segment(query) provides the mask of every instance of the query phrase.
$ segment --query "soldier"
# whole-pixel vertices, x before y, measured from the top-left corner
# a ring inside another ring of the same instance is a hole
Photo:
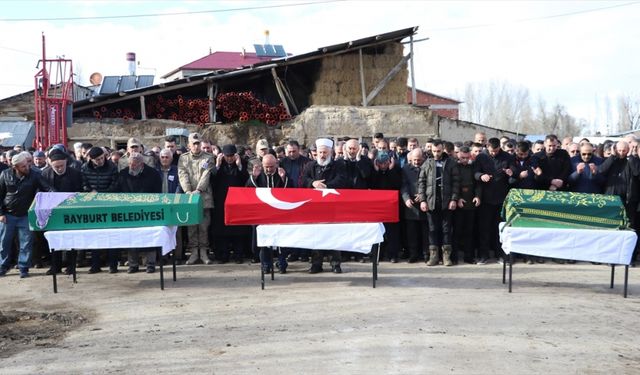
[[[215,167],[215,162],[210,154],[205,153],[201,148],[201,138],[199,133],[191,133],[189,136],[189,151],[180,156],[178,166],[178,174],[181,187],[185,194],[199,194],[203,204],[203,218],[200,224],[194,225],[188,227],[188,239],[187,250],[192,252],[186,264],[195,264],[198,259],[207,264],[212,264],[208,256],[209,247],[208,228],[211,221],[210,210],[213,206],[212,188],[210,184],[210,176],[216,172]]]

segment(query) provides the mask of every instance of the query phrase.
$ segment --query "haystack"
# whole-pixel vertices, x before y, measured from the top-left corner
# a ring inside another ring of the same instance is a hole
[[[356,51],[339,55],[324,58],[310,99],[312,105],[362,105],[362,94],[360,76],[360,62],[359,53]],[[365,90],[367,94],[374,88],[403,57],[403,45],[397,42],[392,42],[376,47],[363,50],[363,59]],[[408,70],[406,66],[385,86],[369,105],[389,105],[406,104],[406,98]]]

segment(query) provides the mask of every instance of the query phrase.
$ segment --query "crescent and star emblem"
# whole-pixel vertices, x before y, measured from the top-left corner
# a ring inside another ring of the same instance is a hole
[[[310,199],[297,202],[288,202],[280,200],[273,196],[271,188],[255,188],[257,198],[266,204],[274,208],[281,210],[292,210],[297,208],[312,200]],[[322,192],[322,198],[330,194],[341,195],[334,189],[314,189],[314,190]]]

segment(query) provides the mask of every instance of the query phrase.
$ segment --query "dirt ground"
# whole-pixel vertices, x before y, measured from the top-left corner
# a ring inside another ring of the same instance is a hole
[[[342,275],[327,273],[312,275],[305,273],[306,264],[292,262],[288,275],[278,275],[261,290],[257,265],[178,266],[178,282],[172,282],[168,271],[165,291],[159,289],[159,274],[88,274],[82,268],[76,285],[66,275],[59,278],[59,294],[52,294],[51,277],[45,276],[43,270],[33,270],[33,277],[21,280],[15,270],[0,280],[0,374],[91,374],[95,373],[190,374],[329,374],[441,374],[445,373],[478,374],[640,374],[640,336],[637,329],[640,312],[640,280],[637,269],[630,269],[629,298],[622,298],[623,271],[618,269],[615,289],[609,289],[609,267],[588,264],[562,265],[551,263],[514,266],[514,290],[510,295],[501,281],[501,268],[498,264],[427,268],[424,264],[381,263],[377,289],[371,287],[371,264],[344,263]]]

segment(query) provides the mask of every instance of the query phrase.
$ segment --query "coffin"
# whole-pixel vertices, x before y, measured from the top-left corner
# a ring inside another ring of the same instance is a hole
[[[560,192],[526,189],[511,189],[505,200],[503,207],[503,216],[508,224],[515,227],[568,228],[615,229],[627,229],[629,224],[624,207],[619,197],[615,195],[592,194],[568,192]]]
[[[230,187],[225,202],[225,224],[230,225],[294,224],[333,223],[360,223],[397,222],[399,214],[398,191],[390,190],[330,189],[276,188],[250,188]]]
[[[200,196],[196,194],[156,194],[134,193],[97,193],[38,193],[29,209],[28,216],[30,228],[37,231],[87,229],[122,228],[160,226],[181,226],[198,224],[202,220],[203,208]]]

